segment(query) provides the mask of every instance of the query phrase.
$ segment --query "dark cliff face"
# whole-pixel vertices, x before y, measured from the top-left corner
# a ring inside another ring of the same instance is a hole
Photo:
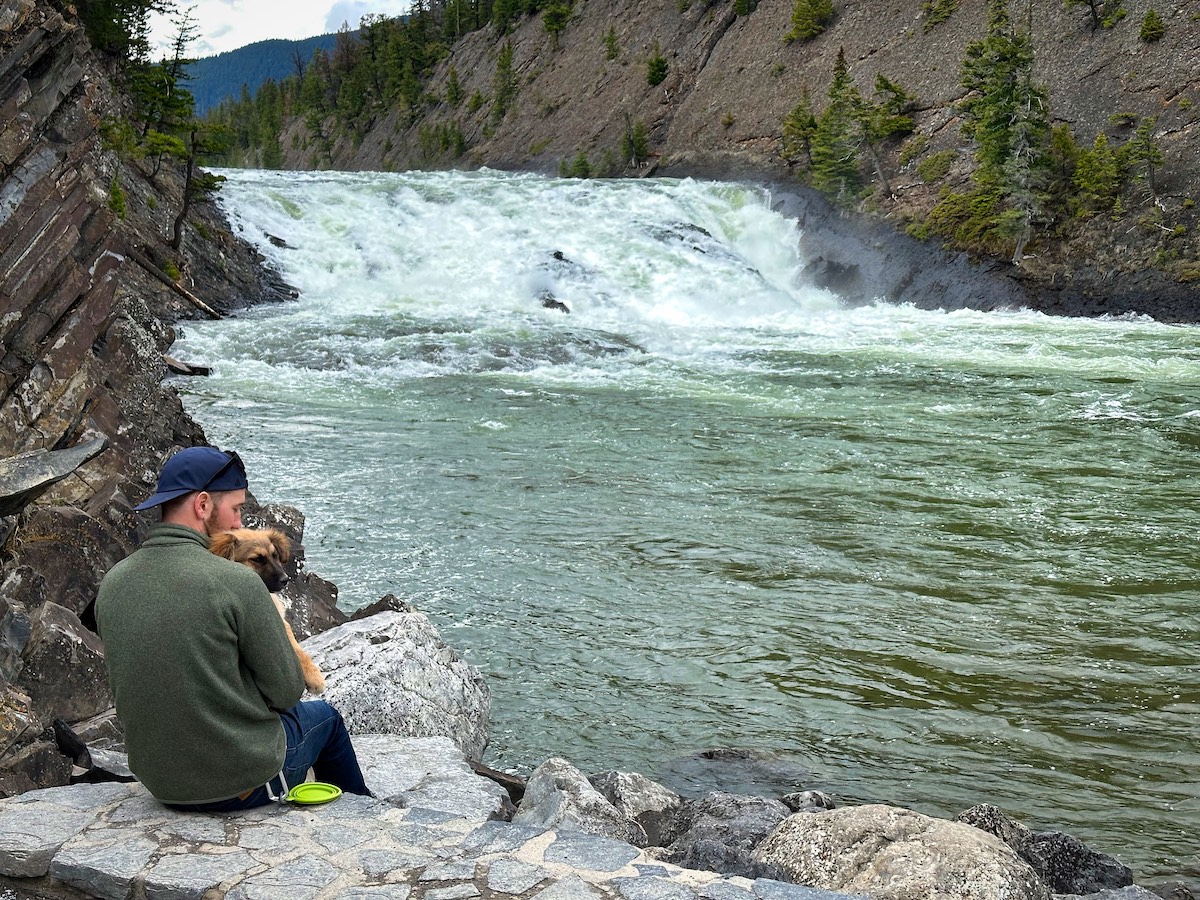
[[[164,353],[173,339],[172,322],[201,314],[185,298],[156,279],[135,258],[161,268],[168,259],[196,277],[180,279],[187,289],[221,311],[271,296],[256,255],[233,237],[213,209],[199,209],[185,229],[183,247],[176,255],[166,246],[183,187],[179,174],[165,172],[152,182],[137,164],[126,164],[100,145],[98,123],[127,112],[78,23],[46,2],[14,0],[0,8],[0,483],[7,457],[74,447],[104,436],[110,446],[35,500],[0,498],[0,795],[66,781],[72,764],[42,735],[54,717],[76,722],[110,707],[99,642],[79,622],[103,574],[135,545],[146,525],[130,508],[150,492],[161,461],[177,447],[205,442],[202,429],[187,416],[174,389],[164,386]],[[118,183],[126,201],[124,218],[114,211],[109,191]]]
[[[517,94],[507,114],[497,122],[490,104],[434,102],[414,123],[397,110],[378,117],[363,135],[335,139],[330,159],[322,158],[300,122],[283,141],[290,166],[369,170],[490,166],[552,173],[582,151],[593,164],[616,161],[628,122],[645,122],[650,139],[651,164],[624,175],[685,175],[789,185],[793,204],[804,205],[809,232],[828,230],[806,253],[828,270],[860,268],[843,287],[847,300],[914,299],[904,274],[878,282],[867,273],[915,257],[919,268],[949,263],[950,305],[969,305],[973,293],[985,308],[1020,303],[1058,313],[1091,315],[1137,311],[1175,322],[1200,319],[1200,275],[1185,265],[1200,258],[1200,54],[1200,26],[1194,2],[1154,2],[1165,26],[1164,38],[1152,44],[1139,41],[1139,26],[1151,0],[1123,0],[1127,16],[1115,28],[1092,30],[1087,7],[1059,2],[1032,5],[1036,80],[1048,89],[1052,122],[1070,125],[1079,144],[1088,147],[1100,132],[1120,143],[1132,132],[1126,122],[1157,116],[1156,139],[1165,157],[1157,203],[1129,209],[1119,222],[1100,216],[1074,229],[1069,237],[1043,233],[1019,268],[1005,261],[981,261],[969,278],[983,277],[985,288],[959,283],[960,257],[937,255],[936,238],[922,249],[902,236],[906,223],[929,212],[944,185],[960,190],[969,176],[971,155],[954,104],[962,98],[961,63],[968,44],[984,36],[987,3],[967,3],[927,30],[920,3],[837,2],[831,27],[811,42],[785,43],[793,4],[788,0],[762,0],[750,15],[734,16],[733,1],[593,0],[577,4],[555,47],[540,17],[523,17],[511,35]],[[818,113],[824,106],[836,58],[842,47],[855,85],[868,97],[879,73],[917,97],[916,133],[883,156],[891,193],[829,218],[781,157],[781,123],[807,89]],[[500,38],[490,26],[457,42],[425,88],[428,96],[444,98],[452,63],[464,97],[491,98]],[[921,162],[949,149],[955,156],[949,173],[932,184],[921,178]],[[469,150],[455,158],[429,137],[452,124],[461,130]],[[657,47],[669,65],[664,82],[649,86],[646,65]],[[616,57],[609,60],[604,41],[610,28],[616,39]],[[1026,6],[1012,3],[1012,16],[1023,19]],[[874,245],[884,252],[862,266]],[[986,287],[991,274],[1004,283]]]

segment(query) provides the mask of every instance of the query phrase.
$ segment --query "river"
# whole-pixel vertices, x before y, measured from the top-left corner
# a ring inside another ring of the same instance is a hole
[[[307,567],[338,584],[343,608],[354,609],[393,591],[429,615],[449,644],[482,669],[494,695],[490,764],[525,772],[555,754],[590,772],[618,767],[669,780],[681,757],[708,747],[750,748],[776,755],[780,784],[752,786],[767,792],[820,787],[844,802],[881,801],[944,817],[989,801],[1036,830],[1064,830],[1132,865],[1139,880],[1184,875],[1200,882],[1200,644],[1196,493],[1200,446],[1200,331],[1141,319],[1065,319],[1030,313],[933,312],[881,304],[850,309],[802,281],[796,222],[775,214],[764,190],[695,181],[573,181],[492,172],[376,174],[231,172],[219,198],[235,225],[301,291],[301,299],[220,322],[186,324],[174,355],[214,366],[212,377],[176,382],[212,442],[241,451],[257,498],[305,511]]]

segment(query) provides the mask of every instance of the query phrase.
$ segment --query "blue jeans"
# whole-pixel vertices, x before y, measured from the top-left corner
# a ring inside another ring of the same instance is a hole
[[[351,742],[340,713],[325,701],[310,701],[297,704],[280,715],[286,738],[286,750],[282,774],[289,788],[305,781],[309,768],[313,769],[316,780],[336,785],[347,793],[369,795]],[[266,785],[257,787],[244,796],[200,804],[164,804],[183,811],[222,812],[244,810],[272,803],[272,793],[278,796],[283,790],[277,775]]]

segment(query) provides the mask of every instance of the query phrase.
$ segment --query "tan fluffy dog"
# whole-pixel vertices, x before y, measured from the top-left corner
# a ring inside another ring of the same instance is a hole
[[[289,580],[283,566],[290,558],[290,542],[286,535],[276,529],[261,530],[242,528],[216,534],[211,538],[210,549],[214,554],[248,566],[258,574],[270,592],[301,666],[306,687],[311,693],[322,693],[325,689],[324,677],[308,653],[300,647],[285,617],[285,609],[278,594]]]

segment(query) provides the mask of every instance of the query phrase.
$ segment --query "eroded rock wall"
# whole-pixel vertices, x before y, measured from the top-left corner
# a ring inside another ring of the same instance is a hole
[[[258,257],[232,237],[214,210],[201,208],[185,230],[185,243],[177,255],[166,246],[174,210],[179,208],[182,178],[166,169],[155,179],[102,146],[97,127],[106,119],[127,114],[104,61],[93,55],[79,21],[46,2],[11,0],[0,9],[0,458],[73,447],[103,436],[109,447],[31,502],[7,506],[0,527],[0,795],[65,781],[71,765],[54,747],[47,730],[54,717],[76,722],[111,706],[97,640],[80,622],[103,574],[134,547],[147,526],[130,508],[149,492],[162,459],[177,447],[204,441],[203,431],[186,415],[176,391],[165,384],[163,354],[174,338],[171,322],[199,311],[132,261],[132,252],[161,265],[167,259],[204,277],[187,285],[219,310],[259,300],[264,293]],[[111,200],[115,184],[126,201],[123,216]]]

